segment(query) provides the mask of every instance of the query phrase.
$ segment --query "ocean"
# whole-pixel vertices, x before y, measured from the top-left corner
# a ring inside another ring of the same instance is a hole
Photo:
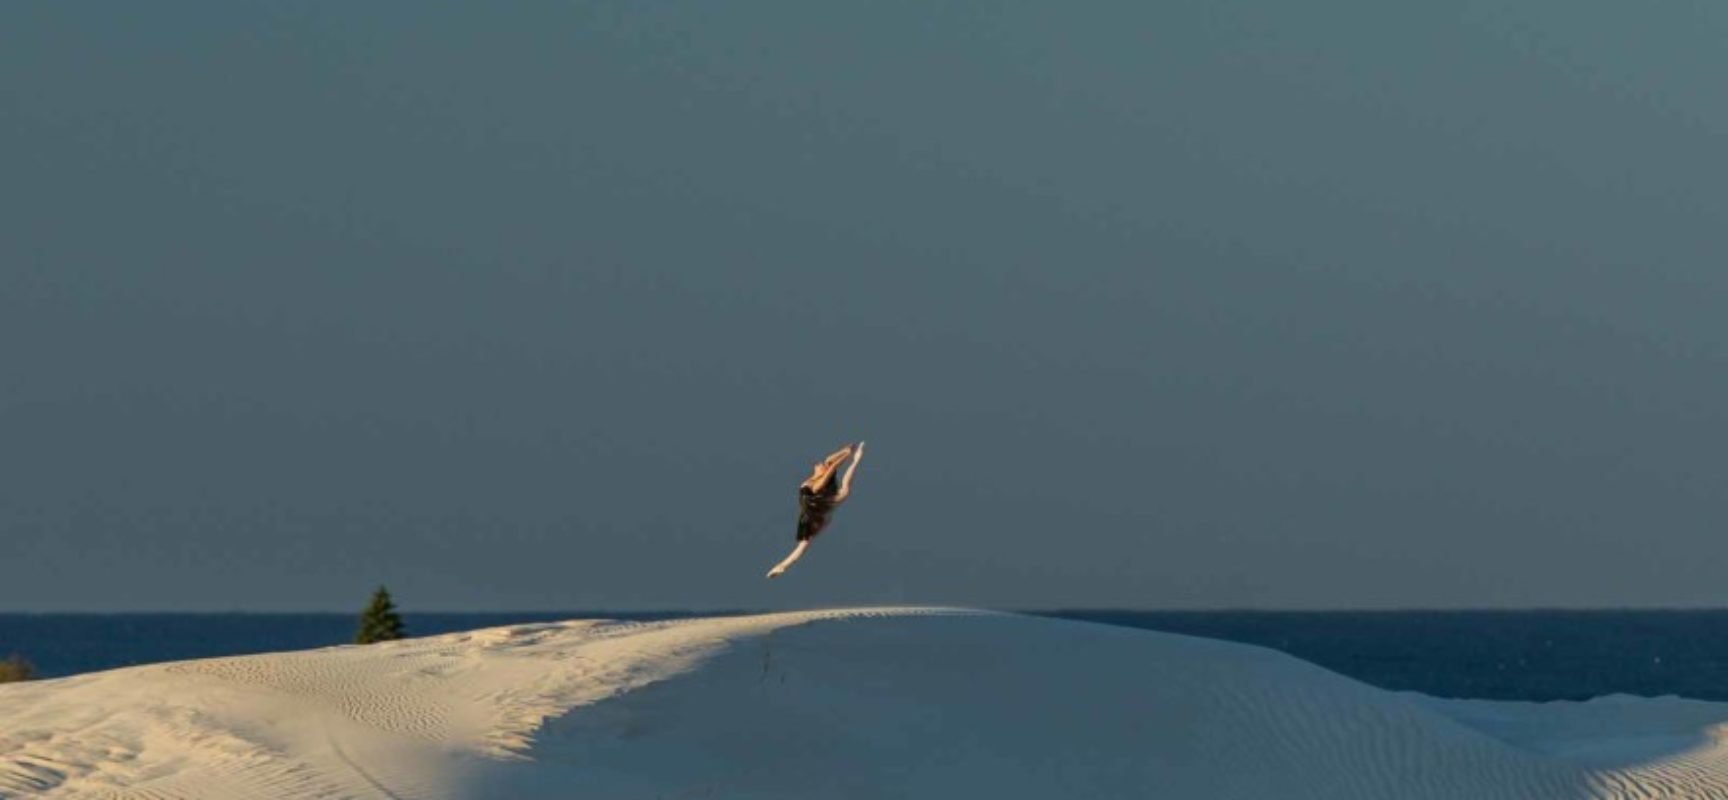
[[[1228,640],[1274,648],[1375,686],[1438,696],[1540,701],[1585,698],[1616,693],[1649,696],[1672,695],[1728,702],[1728,610],[1445,611],[1344,612],[1060,610],[1029,613]],[[319,647],[352,641],[357,617],[332,613],[232,614],[11,614],[0,614],[0,657],[15,653],[30,659],[40,677],[56,677],[145,663]],[[666,619],[728,612],[560,612],[403,614],[411,635],[427,635],[509,624],[582,618]]]

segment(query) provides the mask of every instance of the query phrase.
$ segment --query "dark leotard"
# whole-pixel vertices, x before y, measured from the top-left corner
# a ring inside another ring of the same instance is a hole
[[[827,526],[833,511],[837,506],[838,484],[831,478],[819,491],[813,491],[807,486],[799,487],[799,503],[800,511],[798,523],[797,540],[804,541],[814,538]]]

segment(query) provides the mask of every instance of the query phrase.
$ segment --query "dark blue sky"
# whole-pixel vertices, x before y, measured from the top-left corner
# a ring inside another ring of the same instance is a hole
[[[0,609],[350,609],[382,581],[411,609],[769,607],[889,601],[1017,606],[1338,607],[1724,604],[1728,329],[1723,254],[1728,14],[1715,3],[1415,3],[1243,0],[1143,3],[65,3],[25,0],[0,7]],[[793,488],[814,459],[854,437],[870,440],[855,499],[788,579],[761,579],[794,538]]]

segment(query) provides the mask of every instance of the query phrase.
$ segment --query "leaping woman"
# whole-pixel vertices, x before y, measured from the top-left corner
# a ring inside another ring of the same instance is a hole
[[[768,578],[777,578],[803,556],[812,541],[828,524],[835,509],[849,497],[854,472],[862,458],[864,443],[860,442],[855,445],[846,445],[815,465],[811,476],[801,483],[798,490],[799,514],[796,546],[789,555],[766,574]],[[848,458],[852,460],[843,474],[836,482],[835,475],[839,468]]]

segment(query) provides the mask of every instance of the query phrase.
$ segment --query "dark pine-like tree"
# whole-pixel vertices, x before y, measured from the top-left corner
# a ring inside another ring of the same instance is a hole
[[[363,644],[400,639],[405,635],[405,626],[400,616],[396,611],[390,595],[385,587],[380,586],[373,595],[371,601],[361,616],[359,628],[356,638],[356,643]]]
[[[34,670],[29,661],[18,655],[13,655],[0,661],[0,683],[14,682],[31,680],[34,676]]]

